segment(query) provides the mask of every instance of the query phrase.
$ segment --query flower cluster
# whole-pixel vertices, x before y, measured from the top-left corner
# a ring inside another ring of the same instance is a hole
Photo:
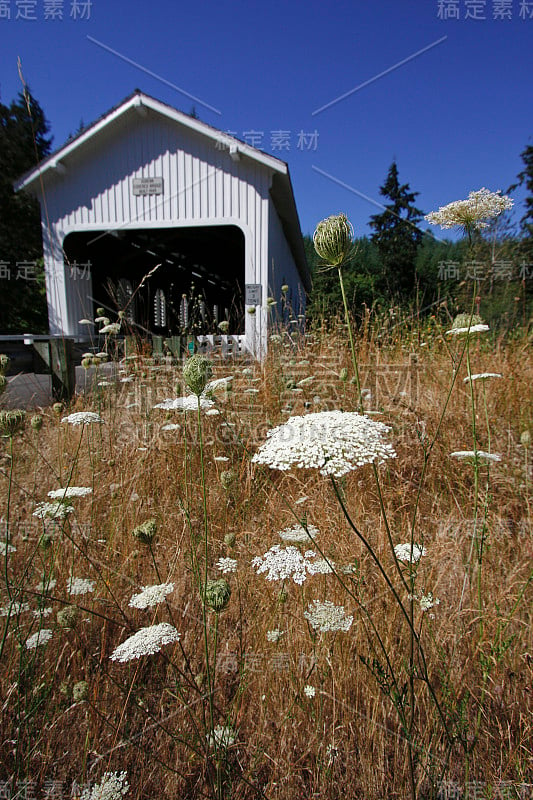
[[[399,544],[394,547],[394,551],[397,559],[404,562],[413,563],[418,562],[422,556],[426,555],[426,548],[417,544],[403,543],[405,544]]]
[[[285,541],[297,543],[309,543],[313,538],[313,540],[319,535],[319,531],[314,525],[308,525],[304,527],[301,525],[295,525],[295,526],[287,528],[279,532],[279,536]]]
[[[92,488],[88,487],[79,487],[69,486],[69,487],[53,490],[48,492],[48,496],[53,499],[63,500],[75,497],[83,497],[92,493]]]
[[[100,783],[96,785],[91,789],[84,789],[81,796],[81,800],[122,800],[122,797],[126,794],[129,789],[129,785],[126,779],[128,774],[123,770],[121,773],[116,772],[104,773],[103,777]]]
[[[232,573],[236,572],[237,568],[237,560],[229,557],[223,557],[218,560],[216,564],[217,568],[223,573]]]
[[[470,458],[476,461],[480,459],[484,459],[490,461],[497,462],[501,462],[501,455],[494,453],[490,453],[483,451],[480,450],[476,451],[457,451],[450,453],[450,457],[462,459]]]
[[[82,412],[74,412],[67,416],[62,418],[61,422],[70,424],[75,426],[80,425],[96,423],[103,423],[104,421],[98,413],[87,411]]]
[[[278,642],[284,634],[285,632],[279,629],[275,629],[267,631],[266,635],[267,641],[274,643]]]
[[[230,726],[225,726],[217,725],[207,737],[209,745],[214,748],[223,747],[227,748],[234,744],[236,737],[234,729]]]
[[[197,411],[199,409],[211,409],[214,405],[213,401],[205,397],[192,394],[185,396],[166,400],[161,403],[155,405],[154,408],[159,408],[165,410]]]
[[[269,431],[267,440],[253,457],[252,462],[269,465],[272,469],[287,470],[294,466],[300,468],[318,468],[321,474],[339,477],[365,464],[375,462],[382,463],[385,459],[397,457],[393,447],[384,440],[384,436],[391,428],[356,412],[326,411],[292,417],[285,423]]]
[[[74,512],[73,506],[60,502],[51,503],[47,502],[42,502],[37,505],[33,514],[33,516],[43,519],[47,518],[58,519],[65,519],[67,515]]]
[[[488,227],[488,222],[484,221],[494,218],[504,211],[510,209],[513,205],[513,200],[506,196],[501,196],[500,191],[492,192],[485,188],[470,192],[468,199],[453,202],[424,217],[431,224],[439,225],[444,229],[460,226],[466,229],[479,229]]]
[[[49,629],[42,629],[27,639],[25,645],[27,649],[35,649],[36,647],[47,643],[52,636],[52,631]]]
[[[159,585],[146,586],[142,587],[141,593],[133,595],[129,602],[129,606],[140,609],[144,609],[158,605],[165,600],[166,596],[173,592],[175,587],[173,583],[164,583]]]
[[[330,601],[322,601],[315,600],[309,606],[308,611],[304,611],[304,615],[313,629],[323,632],[349,631],[353,621],[353,616],[345,614],[344,606],[336,606]]]
[[[163,646],[180,640],[180,635],[174,627],[168,623],[162,623],[142,628],[115,649],[109,659],[124,663],[133,659],[139,658],[145,655],[150,655],[159,652]]]
[[[83,578],[74,577],[70,577],[67,583],[67,592],[72,595],[83,595],[94,591],[95,581]]]
[[[307,551],[303,556],[296,547],[290,546],[283,548],[279,545],[274,545],[270,550],[265,553],[263,557],[259,556],[255,557],[252,561],[252,566],[257,568],[257,574],[266,573],[266,579],[270,581],[279,580],[284,580],[292,578],[295,583],[301,585],[306,579],[307,572],[312,573],[312,563],[308,559],[317,555],[314,551]]]
[[[485,373],[474,374],[467,376],[463,379],[463,382],[466,383],[478,380],[482,380],[483,381],[492,378],[502,378],[502,374],[498,373],[492,373],[489,372]]]

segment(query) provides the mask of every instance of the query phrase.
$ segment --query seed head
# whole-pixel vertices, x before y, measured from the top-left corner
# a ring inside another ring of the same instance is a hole
[[[132,535],[144,544],[150,544],[157,532],[157,524],[155,519],[149,519],[132,530]]]
[[[183,368],[183,377],[185,382],[188,387],[195,395],[200,396],[204,390],[207,384],[212,376],[213,372],[211,361],[203,356],[199,355],[194,355],[186,361]]]
[[[89,684],[85,681],[80,681],[73,685],[72,693],[72,697],[75,702],[81,702],[87,699],[89,692]]]
[[[317,254],[327,262],[331,266],[340,266],[347,260],[353,248],[353,228],[345,214],[340,214],[331,216],[323,220],[318,224],[313,237],[314,246]]]
[[[225,609],[229,602],[231,591],[229,584],[225,579],[208,580],[207,582],[205,590],[205,599],[206,605],[216,612],[218,613]]]
[[[6,437],[12,438],[23,426],[25,417],[25,411],[18,409],[5,411],[0,411],[0,435]]]
[[[37,433],[41,430],[43,423],[43,419],[42,415],[38,414],[34,415],[33,415],[30,421],[31,426]]]

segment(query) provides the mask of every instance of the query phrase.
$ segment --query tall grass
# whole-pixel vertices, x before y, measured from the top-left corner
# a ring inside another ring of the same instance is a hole
[[[533,780],[531,607],[531,463],[527,433],[532,427],[530,393],[533,369],[526,335],[507,341],[489,334],[470,340],[467,358],[459,359],[461,344],[446,338],[446,309],[430,320],[402,319],[397,311],[377,320],[369,314],[355,337],[359,392],[345,320],[322,324],[306,334],[276,332],[264,364],[213,358],[215,378],[233,375],[232,384],[214,391],[215,414],[154,409],[154,405],[185,391],[180,365],[169,359],[127,358],[114,386],[99,386],[69,409],[44,409],[41,429],[29,425],[4,440],[1,471],[4,556],[1,583],[2,628],[0,780],[11,781],[12,792],[23,798],[30,781],[37,797],[54,781],[70,796],[71,787],[95,786],[106,772],[127,772],[131,798],[362,798],[445,797],[446,787],[457,784],[465,796],[505,790],[517,798]],[[293,415],[337,408],[357,411],[362,401],[365,412],[391,426],[390,440],[398,455],[376,470],[370,464],[333,482],[312,470],[274,471],[250,463],[268,430]],[[281,541],[278,532],[297,523],[320,530],[310,547],[335,565],[335,572],[310,576],[302,583],[267,581],[250,563]],[[153,654],[123,663],[109,659],[116,647],[141,628],[164,622],[172,624],[182,637]],[[310,627],[303,613],[314,600],[333,602],[354,618],[350,630],[319,634]],[[70,500],[74,511],[61,520],[33,517],[36,506],[61,485],[92,488],[92,494]],[[143,586],[172,583],[174,588],[159,605],[141,611],[128,604]],[[394,560],[390,544],[423,543],[427,552],[413,570]],[[208,581],[223,578],[232,588],[228,604],[217,612],[206,600]],[[85,409],[98,412],[105,423],[74,427],[60,420],[69,413]],[[457,450],[481,450],[501,454],[501,462],[463,461],[449,456]],[[89,579],[93,592],[68,594],[69,578]],[[42,628],[52,632],[48,641],[29,650],[25,642]],[[500,372],[503,378],[464,384],[469,373]],[[236,572],[222,573],[216,564],[220,558],[237,560]],[[422,611],[419,599],[430,595],[440,602]]]

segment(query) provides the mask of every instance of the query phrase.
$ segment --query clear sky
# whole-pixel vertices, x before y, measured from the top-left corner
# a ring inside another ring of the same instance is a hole
[[[379,188],[395,158],[401,180],[420,193],[416,203],[426,213],[482,187],[505,191],[523,167],[520,154],[533,139],[532,108],[533,0],[356,0],[328,4],[310,0],[275,0],[256,4],[239,0],[158,0],[149,4],[136,0],[0,0],[0,100],[8,104],[21,88],[16,59],[21,58],[24,77],[51,123],[55,150],[83,123],[91,123],[137,88],[188,113],[194,105],[201,119],[288,162],[303,232],[312,233],[317,222],[328,214],[346,212],[359,235],[369,234],[368,219],[379,210]],[[524,214],[518,193],[515,219]]]

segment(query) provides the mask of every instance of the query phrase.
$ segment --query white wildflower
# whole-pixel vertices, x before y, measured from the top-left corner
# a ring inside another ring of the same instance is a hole
[[[207,735],[208,742],[210,746],[215,748],[220,747],[229,747],[234,744],[236,736],[234,729],[230,726],[221,726],[219,725],[214,728],[212,733]]]
[[[204,390],[203,394],[205,394],[216,391],[219,388],[229,388],[233,381],[233,376],[226,376],[228,377],[219,378],[208,382]]]
[[[100,334],[106,334],[115,335],[119,333],[120,329],[120,323],[109,323],[111,324],[104,325],[99,331]]]
[[[191,395],[166,400],[161,403],[155,405],[154,408],[159,408],[165,410],[197,411],[199,406],[202,409],[211,409],[214,405],[213,401],[201,396],[191,394]]]
[[[95,581],[88,579],[76,577],[70,577],[67,582],[67,593],[74,595],[83,595],[94,591]]]
[[[48,492],[48,496],[53,499],[63,500],[74,497],[83,497],[92,493],[92,488],[88,487],[81,487],[69,486],[69,487],[53,490]]]
[[[180,635],[174,627],[168,623],[162,623],[142,628],[115,649],[109,659],[124,662],[147,655],[155,654],[160,651],[162,646],[178,641],[180,639]]]
[[[9,553],[16,552],[16,548],[12,545],[8,543],[7,546],[5,542],[0,542],[0,556],[5,556],[7,551],[7,553]]]
[[[492,192],[485,188],[470,192],[468,199],[453,202],[425,216],[426,220],[431,224],[439,225],[444,229],[460,226],[467,230],[484,228],[488,226],[487,220],[494,218],[504,211],[510,209],[513,205],[513,200],[506,195],[501,196],[500,191]]]
[[[104,316],[99,316],[95,318],[95,323],[99,323],[98,324],[102,323],[106,325],[110,323],[110,319],[108,317]]]
[[[62,423],[67,423],[73,425],[79,425],[97,423],[103,423],[104,421],[98,413],[87,411],[82,412],[75,412],[61,419]]]
[[[298,543],[306,542],[308,543],[316,538],[319,534],[319,530],[313,525],[307,525],[307,529],[300,525],[295,525],[279,532],[279,536],[285,541]]]
[[[52,631],[49,629],[42,629],[27,639],[25,645],[27,649],[34,649],[39,646],[47,643],[52,636]]]
[[[53,612],[53,608],[51,607],[44,607],[46,608],[42,608],[32,611],[33,616],[38,617],[45,617],[50,616]]]
[[[220,462],[227,462],[230,460],[229,457],[223,456],[215,456],[214,459],[215,461]]]
[[[263,557],[259,556],[252,559],[252,566],[257,568],[257,574],[267,572],[266,579],[270,581],[279,580],[285,580],[292,577],[294,582],[301,585],[306,580],[306,571],[310,571],[309,569],[310,563],[308,559],[317,555],[312,551],[307,551],[303,556],[297,548],[292,545],[282,549],[280,545],[274,545]]]
[[[224,557],[217,560],[216,567],[223,573],[232,573],[236,572],[237,568],[237,560],[229,557]]]
[[[399,544],[394,547],[394,551],[397,559],[401,561],[413,563],[418,562],[422,556],[426,555],[426,548],[417,544],[404,543],[406,544]]]
[[[303,690],[304,693],[307,698],[311,699],[315,697],[316,691],[315,687],[314,687],[310,685],[306,685]]]
[[[180,429],[181,427],[179,424],[175,423],[170,423],[163,425],[161,428],[162,431],[175,431]]]
[[[434,598],[432,593],[428,593],[427,595],[423,595],[418,598],[420,605],[422,611],[427,611],[432,608],[436,605],[440,604],[440,598]]]
[[[326,574],[334,572],[335,567],[335,563],[333,561],[329,561],[323,558],[320,558],[315,561],[311,562],[308,567],[309,574]]]
[[[33,516],[43,519],[47,518],[58,519],[65,519],[69,513],[73,513],[74,510],[72,506],[58,501],[54,503],[42,502],[37,505],[33,513]]]
[[[206,411],[206,416],[215,416],[220,414],[220,412],[219,410],[215,408],[212,408]]]
[[[269,465],[272,469],[287,470],[294,466],[300,468],[318,468],[321,474],[339,477],[356,468],[372,462],[382,463],[386,458],[397,457],[393,447],[384,440],[384,435],[391,429],[387,426],[355,412],[326,411],[292,417],[285,423],[269,431],[267,440],[253,457],[252,462]]]
[[[336,631],[348,631],[352,625],[353,617],[346,614],[343,606],[336,606],[330,601],[321,602],[315,599],[309,606],[308,611],[304,612],[304,615],[314,629],[321,632]]]
[[[495,462],[501,462],[501,455],[494,453],[490,453],[480,450],[477,451],[455,451],[450,453],[450,457],[461,459],[471,458],[475,460],[484,459]]]
[[[129,606],[141,609],[144,609],[155,606],[164,601],[167,595],[168,595],[174,591],[174,584],[169,582],[158,585],[147,586],[143,586],[141,593],[133,595],[129,602]]]
[[[284,634],[285,632],[279,629],[275,629],[267,631],[266,636],[268,642],[277,643]]]
[[[91,320],[84,318],[80,320],[79,319],[78,324],[89,325],[94,325],[94,321],[93,323]]]
[[[128,774],[123,770],[122,772],[105,772],[99,784],[95,785],[92,789],[88,788],[84,789],[81,795],[81,800],[121,800],[123,796],[127,793],[130,787],[126,779]]]
[[[489,326],[483,323],[479,323],[481,324],[476,324],[469,327],[463,327],[453,328],[447,331],[446,330],[446,334],[457,335],[477,333],[486,332],[490,330]]]
[[[40,583],[36,585],[35,590],[40,593],[53,590],[57,584],[57,580],[52,578],[48,579],[44,576]]]
[[[503,378],[502,374],[496,373],[487,372],[485,373],[473,374],[464,378],[463,381],[465,383],[478,380],[486,380],[492,378]]]
[[[0,609],[0,616],[5,617],[9,615],[14,616],[25,612],[29,610],[29,604],[25,602],[12,601],[10,604]]]

